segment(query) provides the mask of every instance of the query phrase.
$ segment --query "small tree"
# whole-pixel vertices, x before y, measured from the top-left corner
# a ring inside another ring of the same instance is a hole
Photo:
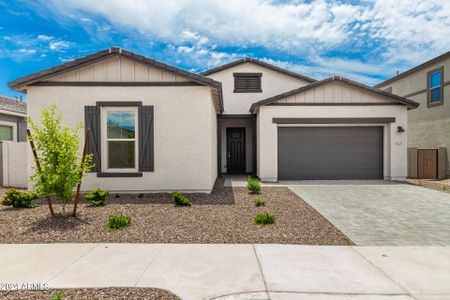
[[[74,189],[83,178],[80,174],[89,171],[92,167],[92,159],[89,154],[82,163],[82,156],[79,150],[79,143],[78,134],[83,125],[79,124],[72,130],[61,124],[62,114],[56,114],[57,106],[53,105],[42,111],[40,120],[42,125],[35,124],[33,120],[29,119],[28,121],[33,132],[32,137],[35,148],[39,154],[39,158],[40,168],[36,168],[35,172],[31,177],[31,181],[35,183],[34,190],[40,195],[48,197],[51,196],[56,196],[62,205],[62,215],[65,216],[65,208],[66,204],[72,202],[75,194]]]

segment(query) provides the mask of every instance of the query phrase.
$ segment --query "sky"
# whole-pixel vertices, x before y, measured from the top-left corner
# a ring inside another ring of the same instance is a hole
[[[109,0],[0,0],[0,95],[12,97],[22,95],[9,89],[6,82],[112,46],[117,46],[193,72],[199,72],[244,57],[253,57],[316,79],[321,79],[335,75],[345,77],[372,85],[450,50],[450,0],[293,0],[289,1],[269,0]]]

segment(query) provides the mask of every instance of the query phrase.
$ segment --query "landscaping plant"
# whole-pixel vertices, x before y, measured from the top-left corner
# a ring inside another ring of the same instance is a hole
[[[265,202],[264,200],[256,199],[254,201],[255,206],[259,207],[260,206],[265,206]]]
[[[26,192],[17,190],[13,188],[11,188],[6,192],[6,196],[4,200],[2,202],[3,205],[10,206],[17,208],[33,208],[36,206],[30,202],[38,198],[37,194],[33,192]]]
[[[58,106],[52,105],[48,109],[44,109],[41,114],[40,123],[39,125],[29,118],[28,122],[33,132],[32,140],[29,133],[30,141],[39,155],[39,160],[36,159],[39,164],[31,178],[34,183],[34,189],[37,194],[47,197],[56,196],[59,201],[62,205],[62,215],[65,216],[65,209],[67,204],[73,201],[75,194],[74,189],[83,179],[82,172],[88,172],[92,167],[92,159],[90,155],[86,156],[85,161],[80,153],[78,134],[83,125],[79,124],[74,130],[61,124],[62,114],[56,112]]]
[[[117,214],[119,215],[110,215],[108,221],[107,227],[111,230],[119,230],[128,227],[131,222],[131,218],[128,216],[121,214]]]
[[[263,213],[265,214],[259,214],[255,216],[254,223],[257,225],[261,225],[274,224],[275,222],[275,216],[267,213]]]
[[[49,299],[50,300],[62,300],[64,295],[63,291],[57,291],[53,293]]]
[[[109,193],[108,191],[103,190],[100,188],[96,188],[89,193],[84,196],[84,198],[92,203],[92,205],[97,207],[100,206],[104,206],[105,204],[105,200]]]
[[[192,202],[186,197],[181,193],[177,191],[176,191],[174,192],[173,193],[173,200],[176,205],[181,206],[191,206],[192,204]]]
[[[250,192],[252,194],[257,194],[259,193],[261,188],[261,184],[259,180],[250,176],[248,176],[247,179],[247,188]]]

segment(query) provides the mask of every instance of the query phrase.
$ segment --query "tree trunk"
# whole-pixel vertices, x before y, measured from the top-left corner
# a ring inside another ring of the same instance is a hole
[[[32,138],[31,132],[28,128],[26,131],[30,145],[31,146],[35,161],[37,168],[40,173],[41,169],[41,168],[37,152]],[[46,196],[47,203],[52,217],[56,217],[55,216],[53,208],[50,197],[48,196]]]

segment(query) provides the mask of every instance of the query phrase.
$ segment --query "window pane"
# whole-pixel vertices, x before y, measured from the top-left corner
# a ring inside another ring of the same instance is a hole
[[[120,111],[112,112],[111,111],[107,113],[107,137],[109,138],[132,139],[134,139],[135,135],[135,112]]]
[[[430,75],[430,87],[437,87],[441,85],[441,71],[436,71]]]
[[[12,127],[8,126],[0,126],[0,140],[9,141],[13,140],[12,139]]]
[[[431,90],[431,103],[440,102],[441,100],[441,90],[440,88],[436,88]]]
[[[108,141],[108,168],[128,168],[132,169],[135,168],[135,141]]]

